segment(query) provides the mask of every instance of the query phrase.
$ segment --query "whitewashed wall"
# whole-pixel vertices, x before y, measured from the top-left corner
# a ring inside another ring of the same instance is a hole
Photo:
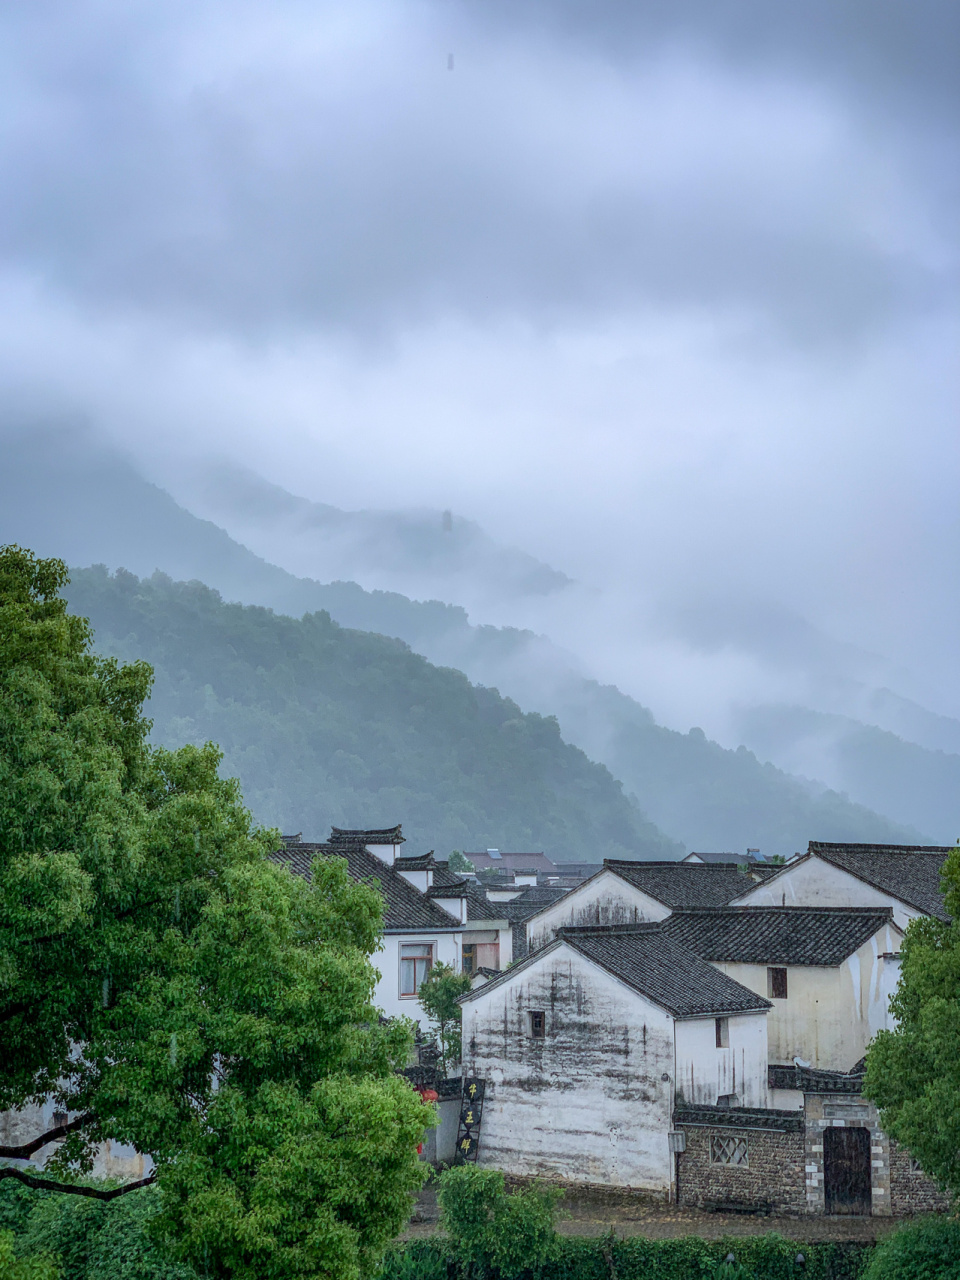
[[[389,934],[385,935],[380,948],[372,957],[372,962],[381,975],[375,990],[374,1003],[389,1017],[408,1017],[426,1027],[426,1017],[418,1000],[414,997],[400,997],[400,943],[433,943],[435,961],[447,964],[459,971],[461,966],[461,956],[462,936],[460,932],[449,933],[425,931],[423,933]]]
[[[715,1105],[721,1095],[737,1095],[737,1106],[768,1107],[767,1069],[768,1063],[767,1016],[761,1013],[728,1017],[729,1045],[719,1049],[716,1044],[716,1021],[714,1017],[678,1020],[676,1024],[676,1064],[677,1090],[688,1104]]]
[[[773,999],[768,1021],[770,1062],[789,1063],[797,1056],[818,1069],[849,1071],[863,1055],[876,1032],[889,1024],[889,999],[898,967],[883,959],[884,954],[898,952],[902,935],[893,925],[886,925],[840,966],[787,966],[788,998]],[[767,966],[719,963],[714,966],[759,994],[767,997]]]
[[[763,906],[783,906],[892,907],[894,915],[894,922],[904,930],[908,921],[923,914],[889,894],[856,878],[839,868],[812,855],[794,866],[789,867],[767,883],[758,885],[735,900],[734,905]]]
[[[669,909],[611,872],[604,871],[572,890],[561,899],[527,921],[526,928],[529,950],[536,950],[553,940],[559,927],[573,925],[607,925],[659,921],[669,916]]]
[[[479,1153],[480,1164],[523,1175],[548,1174],[585,1182],[640,1188],[668,1196],[672,1169],[667,1137],[672,1117],[674,1058],[673,1019],[668,1015],[562,944],[493,988],[482,987],[463,1007],[464,1072],[487,1080]],[[529,1033],[529,1011],[545,1011],[546,1037],[534,1040]]]

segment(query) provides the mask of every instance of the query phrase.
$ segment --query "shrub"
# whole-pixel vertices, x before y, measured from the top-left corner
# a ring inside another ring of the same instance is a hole
[[[59,1272],[51,1258],[43,1256],[17,1257],[16,1241],[12,1232],[0,1230],[0,1280],[58,1280]]]
[[[439,1179],[438,1196],[444,1226],[449,1235],[453,1251],[459,1261],[483,1273],[491,1271],[503,1280],[514,1280],[540,1269],[555,1252],[557,1240],[554,1225],[556,1206],[562,1193],[557,1189],[533,1184],[507,1195],[503,1173],[480,1169],[470,1164],[446,1170]]]
[[[924,1219],[901,1228],[879,1243],[864,1273],[863,1280],[960,1280],[960,1222],[955,1218],[940,1217]]]

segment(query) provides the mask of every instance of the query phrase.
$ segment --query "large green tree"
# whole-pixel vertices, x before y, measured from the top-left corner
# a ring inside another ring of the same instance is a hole
[[[422,1172],[415,1151],[430,1113],[396,1072],[408,1049],[407,1028],[383,1026],[372,1003],[382,903],[376,893],[350,880],[341,861],[320,860],[309,884],[268,861],[277,835],[253,827],[235,782],[219,778],[217,748],[152,749],[142,709],[152,674],[142,662],[123,666],[92,653],[88,623],[68,613],[61,593],[67,575],[63,563],[0,547],[0,1058],[0,1108],[50,1098],[71,1120],[20,1148],[0,1148],[0,1156],[25,1155],[56,1138],[63,1140],[42,1178],[7,1165],[0,1177],[91,1193],[70,1180],[88,1168],[96,1142],[110,1137],[153,1157],[163,1208],[162,1221],[178,1253],[211,1276],[250,1279],[367,1276],[404,1220]]]
[[[903,942],[901,981],[890,1007],[897,1020],[896,1029],[879,1032],[868,1052],[864,1093],[878,1104],[884,1129],[911,1152],[925,1170],[956,1197],[960,1197],[960,848],[946,860],[943,879],[949,922],[923,917],[910,922]]]

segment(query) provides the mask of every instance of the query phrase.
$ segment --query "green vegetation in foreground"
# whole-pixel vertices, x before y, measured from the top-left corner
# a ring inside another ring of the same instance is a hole
[[[897,1021],[896,1029],[879,1032],[868,1050],[864,1092],[879,1106],[882,1127],[916,1157],[925,1171],[951,1193],[955,1200],[960,1196],[960,847],[947,858],[943,872],[946,910],[952,918],[950,922],[921,917],[909,923],[902,947],[901,979],[891,1007]]]
[[[445,1235],[396,1247],[386,1256],[378,1280],[607,1280],[762,1280],[860,1280],[871,1251],[869,1246],[853,1243],[797,1243],[773,1233],[710,1242],[694,1236],[669,1239],[559,1236],[553,1224],[560,1192],[555,1189],[534,1184],[508,1194],[502,1173],[466,1166],[446,1171],[439,1179],[438,1195]],[[871,1272],[869,1280],[901,1280],[901,1272]],[[960,1242],[960,1226],[950,1221],[944,1236]]]
[[[378,893],[351,880],[341,859],[320,859],[309,884],[268,861],[278,834],[254,827],[235,782],[218,776],[219,754],[211,744],[168,751],[147,746],[142,706],[152,675],[144,662],[123,666],[91,652],[89,625],[65,610],[63,563],[0,547],[0,1090],[0,1110],[45,1098],[76,1118],[43,1175],[59,1182],[49,1213],[75,1225],[96,1211],[63,1206],[102,1139],[120,1141],[154,1156],[160,1212],[155,1225],[174,1255],[214,1280],[365,1280],[408,1217],[411,1197],[425,1174],[416,1149],[433,1115],[398,1073],[410,1050],[407,1026],[383,1026],[372,1000],[383,903]],[[0,1189],[17,1179],[37,1195],[36,1176],[14,1166],[1,1166]]]
[[[145,658],[156,673],[150,705],[154,740],[172,748],[212,740],[219,743],[228,773],[239,777],[246,800],[261,821],[323,840],[331,825],[372,826],[402,820],[411,848],[497,847],[546,850],[559,859],[678,855],[683,850],[646,820],[605,767],[563,742],[555,719],[524,713],[494,690],[474,686],[458,671],[433,666],[399,641],[339,627],[324,611],[293,620],[261,608],[227,604],[200,583],[175,583],[160,574],[142,581],[130,574],[96,569],[73,571],[69,595],[72,606],[92,620],[100,650],[122,659]]]

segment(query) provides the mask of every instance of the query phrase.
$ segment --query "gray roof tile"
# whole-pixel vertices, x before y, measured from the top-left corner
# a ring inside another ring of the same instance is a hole
[[[458,929],[463,928],[456,919],[377,857],[358,844],[319,844],[302,842],[288,845],[271,855],[272,860],[309,880],[312,862],[316,856],[340,857],[346,860],[350,877],[379,889],[385,903],[384,928],[388,931]]]
[[[763,1010],[771,1008],[770,1002],[721,972],[668,935],[661,924],[638,924],[624,926],[568,927],[558,930],[558,938],[632,988],[678,1017],[700,1016]]]
[[[662,923],[667,935],[707,960],[720,963],[733,962],[765,965],[838,966],[892,919],[892,910],[886,908],[773,907],[734,907],[675,912]]]
[[[712,906],[723,905],[747,892],[774,870],[755,866],[740,868],[734,865],[653,861],[649,862],[606,859],[604,866],[632,885],[669,908]]]

